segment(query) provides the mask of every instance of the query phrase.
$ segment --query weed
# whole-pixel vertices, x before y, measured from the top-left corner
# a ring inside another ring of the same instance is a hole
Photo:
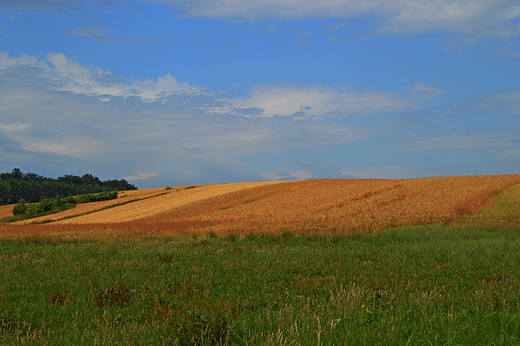
[[[96,277],[92,277],[91,280],[93,288],[94,294],[93,298],[89,299],[97,308],[101,308],[109,306],[116,306],[125,307],[130,305],[132,298],[137,291],[131,289],[127,286],[120,282],[116,285],[112,286],[108,286],[103,289],[100,285]]]
[[[214,300],[192,300],[190,301],[182,300],[178,302],[168,304],[163,301],[157,301],[149,310],[148,317],[148,321],[151,327],[163,340],[166,344],[177,345],[231,345],[237,340],[237,336],[234,330],[234,322],[237,317],[237,313],[232,304],[223,300],[216,299]]]
[[[48,296],[48,300],[50,304],[55,305],[64,305],[70,303],[72,296],[68,287],[63,287],[55,286],[51,292]]]
[[[31,325],[25,321],[21,321],[20,319],[12,315],[11,313],[5,311],[0,313],[0,337],[6,336],[7,337],[13,337],[17,338],[25,334],[30,333]]]
[[[228,235],[224,238],[225,241],[230,242],[235,242],[239,239],[239,235],[235,233],[232,233]]]
[[[158,256],[161,263],[172,263],[174,259],[174,254],[168,253],[164,253],[166,254],[159,254]]]
[[[22,330],[17,328],[18,324],[19,323],[16,323],[14,319],[7,315],[5,316],[1,316],[0,319],[0,335],[14,335],[14,336],[22,334]]]

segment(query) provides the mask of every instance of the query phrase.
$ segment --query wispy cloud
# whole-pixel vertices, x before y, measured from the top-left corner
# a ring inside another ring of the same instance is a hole
[[[381,25],[377,27],[374,33],[383,35],[412,32],[424,32],[440,29],[450,32],[455,32],[475,37],[494,37],[502,39],[508,39],[520,36],[520,27],[517,22],[520,17],[520,4],[515,0],[490,1],[486,0],[463,1],[451,0],[401,0],[397,1],[377,0],[372,1],[356,0],[297,1],[285,0],[276,1],[264,0],[251,1],[243,0],[150,0],[155,2],[169,4],[182,10],[186,16],[195,17],[226,18],[240,17],[250,20],[259,20],[267,18],[278,18],[299,19],[312,17],[317,18],[347,18],[371,15],[382,19]]]
[[[87,38],[95,42],[106,44],[131,43],[135,43],[153,41],[158,39],[162,36],[158,35],[125,35],[117,37],[107,37],[110,29],[109,28],[85,25],[81,25],[76,27],[68,28],[68,35],[78,37]]]
[[[76,10],[80,10],[83,8],[78,0],[12,0],[2,0],[0,3],[0,10],[30,10],[34,11],[43,10],[57,12],[71,11]],[[110,2],[114,1],[108,0]]]
[[[280,31],[279,27],[271,24],[267,25],[260,25],[251,29],[252,32],[257,33],[279,33]]]
[[[0,129],[6,132],[24,131],[32,125],[29,124],[17,122],[16,123],[6,124],[1,124],[0,122]]]
[[[44,60],[33,56],[10,57],[7,53],[0,53],[0,162],[9,167],[40,167],[75,174],[97,171],[112,177],[126,177],[139,183],[140,187],[195,183],[266,179],[304,179],[314,177],[412,177],[416,170],[408,163],[375,167],[369,163],[348,166],[351,157],[359,156],[358,150],[347,150],[345,162],[330,162],[319,163],[294,160],[279,169],[264,168],[256,169],[240,161],[239,157],[288,153],[350,145],[361,141],[382,142],[387,146],[411,153],[434,153],[494,151],[497,158],[504,160],[517,157],[519,129],[505,119],[520,113],[518,88],[426,109],[420,109],[421,100],[443,94],[442,89],[419,82],[402,92],[385,93],[316,84],[301,85],[289,84],[255,85],[245,98],[179,81],[169,74],[154,80],[129,80],[98,67],[85,65],[60,53],[49,53]],[[479,113],[493,112],[495,122],[479,120]],[[437,122],[439,117],[451,118],[449,122]]]
[[[70,91],[76,94],[85,94],[91,96],[105,96],[100,100],[105,101],[111,97],[137,97],[146,102],[151,102],[158,99],[163,99],[172,95],[183,94],[193,94],[203,89],[193,86],[186,83],[178,82],[175,77],[168,74],[155,80],[148,79],[144,81],[135,80],[129,83],[122,78],[112,75],[109,71],[105,71],[100,68],[94,68],[82,65],[79,63],[68,58],[63,53],[48,53],[47,60],[54,68],[45,68],[43,72],[45,76],[53,80],[59,85],[57,89],[63,91]]]
[[[234,113],[241,109],[260,109],[261,113],[254,116],[271,117],[276,115],[289,116],[294,118],[311,117],[321,117],[332,114],[336,115],[351,116],[374,114],[385,112],[393,112],[413,108],[410,103],[389,93],[368,92],[358,93],[350,91],[347,87],[335,88],[323,85],[307,85],[303,86],[289,85],[257,85],[251,89],[250,97],[241,99],[231,100],[227,107],[212,110],[216,112],[229,112]]]
[[[413,87],[405,91],[408,93],[417,97],[422,100],[430,100],[443,95],[445,91],[434,86],[432,86],[417,82]]]
[[[479,150],[502,147],[514,137],[514,134],[505,132],[498,133],[490,132],[484,132],[458,133],[451,131],[450,132],[427,134],[426,132],[419,135],[413,135],[408,137],[404,146],[412,150],[423,151],[442,151],[465,150],[470,150],[474,151]]]
[[[357,178],[370,179],[377,179],[381,178],[392,179],[401,179],[412,178],[416,176],[415,169],[413,165],[406,165],[402,166],[380,166],[360,168],[344,168],[339,171],[345,176],[353,176]]]
[[[5,144],[0,154],[0,160],[7,166],[23,163],[25,167],[36,165],[48,166],[51,162],[62,171],[79,173],[93,167],[113,176],[127,176],[135,180],[158,183],[158,179],[176,178],[177,182],[199,179],[199,183],[215,181],[217,176],[228,180],[261,179],[261,174],[230,157],[299,150],[299,148],[334,145],[354,141],[364,136],[364,131],[353,126],[329,121],[317,121],[304,117],[254,117],[259,110],[246,110],[243,115],[230,112],[218,113],[208,111],[208,105],[222,106],[231,101],[241,103],[239,98],[177,81],[174,77],[167,75],[153,81],[127,81],[97,67],[86,66],[59,53],[49,53],[46,60],[25,56],[18,58],[0,54],[0,111],[2,118],[0,133]],[[271,104],[267,112],[285,113],[284,105]]]

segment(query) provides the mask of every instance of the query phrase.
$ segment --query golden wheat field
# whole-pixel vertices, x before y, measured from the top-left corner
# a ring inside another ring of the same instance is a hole
[[[89,203],[61,213],[47,216],[36,220],[51,219],[59,221],[37,225],[0,225],[0,236],[25,236],[31,234],[58,234],[76,237],[119,238],[215,232],[222,235],[231,233],[246,234],[253,232],[274,233],[281,232],[343,234],[360,231],[375,231],[390,227],[441,223],[466,215],[474,214],[486,207],[496,195],[520,182],[520,175],[496,175],[490,176],[438,177],[415,179],[387,180],[381,179],[346,179],[312,180],[288,182],[256,182],[175,187],[169,190],[163,188],[122,192],[117,200]],[[98,210],[104,207],[134,199],[143,199],[104,210]],[[34,222],[33,218],[24,222]],[[79,216],[60,220],[75,215]]]
[[[5,206],[0,206],[0,219],[14,215],[11,212],[14,206],[15,205],[3,205]]]
[[[267,228],[300,230],[304,232],[324,226],[329,229],[334,226],[337,230],[348,231],[362,230],[373,231],[389,227],[440,223],[462,215],[474,213],[484,208],[496,194],[520,182],[520,175],[498,176],[441,177],[403,180],[323,180],[300,181],[254,188],[201,201],[195,204],[166,212],[148,219],[149,222],[167,221],[202,221],[215,223],[214,228],[218,230],[231,228],[249,230],[262,230]]]

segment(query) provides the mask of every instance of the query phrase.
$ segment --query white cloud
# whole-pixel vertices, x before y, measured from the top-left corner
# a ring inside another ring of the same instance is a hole
[[[497,93],[484,97],[481,101],[476,104],[476,107],[482,109],[504,109],[512,116],[520,115],[520,88],[516,88],[503,92]]]
[[[406,143],[402,143],[404,147],[414,150],[423,151],[439,151],[462,150],[477,150],[497,148],[505,145],[516,137],[512,134],[508,134],[503,132],[490,131],[488,132],[473,132],[468,134],[447,132],[443,133],[413,135],[406,138]]]
[[[76,27],[68,28],[68,35],[80,37],[87,38],[95,42],[106,44],[129,43],[144,42],[156,40],[160,38],[160,35],[154,35],[150,36],[144,35],[125,35],[118,37],[107,37],[109,30],[108,28],[85,25],[81,25]]]
[[[129,180],[140,180],[147,179],[152,177],[156,177],[160,174],[156,171],[146,171],[144,172],[140,172],[134,175],[129,176],[124,178],[124,179]]]
[[[91,96],[108,96],[128,98],[129,97],[137,97],[146,102],[151,102],[158,99],[178,94],[193,94],[203,89],[192,86],[187,83],[179,82],[174,77],[169,74],[159,78],[155,81],[148,79],[144,81],[140,81],[136,80],[129,84],[121,78],[113,76],[110,72],[102,70],[101,68],[92,68],[86,67],[68,58],[63,53],[48,53],[47,59],[55,68],[47,71],[47,75],[54,78],[61,86],[57,90],[66,91],[70,91],[76,94],[85,94]]]
[[[318,122],[308,116],[274,117],[269,114],[292,112],[292,107],[277,100],[271,105],[265,97],[254,101],[269,108],[267,116],[247,117],[264,110],[245,109],[242,115],[236,104],[244,105],[250,101],[177,81],[168,75],[153,81],[134,81],[130,83],[100,68],[86,66],[61,54],[50,53],[45,61],[27,56],[15,58],[0,54],[0,111],[2,115],[0,137],[0,160],[5,166],[22,167],[47,166],[57,174],[81,174],[87,171],[102,177],[98,172],[114,177],[129,177],[142,183],[154,181],[158,185],[174,185],[175,181],[164,181],[169,177],[178,181],[195,183],[251,179],[262,179],[260,175],[248,166],[230,158],[239,156],[287,152],[312,147],[328,146],[355,141],[367,134],[363,129],[325,119]],[[310,104],[317,109],[310,113],[316,115],[319,109],[327,109],[323,104],[342,93],[335,89],[304,87],[289,87],[287,94],[303,92],[305,98],[317,93],[318,100]],[[212,107],[220,108],[231,104],[233,112],[212,113],[206,110]],[[294,176],[305,177],[303,172],[294,172]],[[322,90],[327,96],[322,101],[319,94]]]
[[[99,27],[87,25],[82,25],[76,27],[68,28],[68,35],[73,36],[89,38],[93,38],[102,37],[106,35],[109,31],[109,29],[104,27]]]
[[[422,100],[430,100],[443,95],[445,91],[436,87],[417,82],[413,87],[405,91],[407,92],[407,93],[416,97]]]
[[[41,10],[57,12],[70,11],[84,10],[84,7],[80,4],[88,2],[99,4],[110,5],[118,2],[118,0],[2,0],[0,3],[0,11],[5,10],[20,10],[39,11]]]
[[[309,179],[313,177],[312,172],[304,170],[284,170],[283,172],[279,171],[262,171],[258,173],[265,179],[273,181],[286,180],[302,180]]]
[[[360,115],[377,114],[383,112],[392,112],[412,108],[411,104],[404,100],[399,99],[388,93],[369,92],[357,93],[350,91],[346,88],[334,88],[323,85],[307,85],[303,86],[287,85],[257,85],[251,89],[251,95],[247,98],[232,100],[224,107],[209,110],[213,112],[229,112],[233,113],[238,110],[251,108],[263,110],[255,116],[271,117],[275,115],[292,116],[296,118],[309,117],[322,117],[326,115],[339,113],[349,115]]]
[[[30,56],[26,54],[22,54],[19,58],[15,57],[10,57],[8,53],[4,52],[0,52],[0,69],[5,69],[11,67],[35,67],[45,69],[49,67],[46,62],[41,60],[35,56]]]
[[[369,179],[378,179],[382,178],[387,179],[397,179],[414,178],[414,167],[411,165],[405,165],[403,166],[391,166],[375,167],[353,168],[344,168],[339,171],[345,176],[355,176],[356,178]]]
[[[249,97],[242,98],[177,81],[173,76],[166,75],[156,80],[128,81],[100,68],[84,65],[61,54],[50,53],[45,60],[25,55],[18,58],[0,52],[0,162],[7,167],[20,167],[33,172],[35,164],[52,169],[58,174],[83,174],[88,171],[103,178],[125,177],[138,181],[141,187],[211,182],[268,179],[286,179],[349,175],[360,177],[405,177],[411,170],[404,166],[397,167],[342,169],[358,156],[374,156],[370,164],[386,155],[377,152],[378,144],[370,144],[366,150],[349,144],[365,139],[366,143],[384,143],[417,156],[421,154],[454,150],[473,154],[482,149],[503,153],[517,149],[518,130],[511,127],[510,114],[520,114],[518,88],[430,110],[417,110],[414,102],[396,95],[442,95],[442,89],[419,83],[398,94],[371,92],[355,92],[347,87],[334,88],[326,85],[258,85],[252,88]],[[339,145],[344,145],[345,155],[332,154],[318,165],[313,159],[291,166],[287,171],[276,170],[276,165],[256,171],[238,158],[295,153],[321,147],[324,154],[328,147],[337,152]],[[399,119],[389,113],[407,110],[401,118],[412,117],[414,128],[396,125]],[[492,111],[495,131],[488,129],[489,119],[482,120],[481,112]],[[353,115],[374,116],[370,118],[349,118],[349,122],[359,125],[346,125],[343,119]],[[443,122],[438,127],[428,127],[435,121]]]
[[[5,124],[0,124],[0,129],[6,132],[23,131],[32,126],[31,125],[31,124],[16,122],[17,123]]]
[[[105,144],[103,140],[77,134],[73,136],[65,135],[51,139],[37,138],[33,136],[13,137],[23,143],[22,148],[28,151],[37,153],[42,152],[50,153],[86,159],[93,158],[103,149]]]
[[[347,18],[361,16],[372,15],[383,19],[375,33],[388,34],[412,32],[424,32],[439,29],[482,37],[496,37],[502,39],[507,39],[520,35],[520,26],[518,22],[520,15],[520,3],[516,0],[497,0],[493,1],[485,0],[397,0],[393,1],[383,0],[325,0],[321,1],[307,0],[294,1],[290,0],[255,0],[149,0],[155,2],[169,4],[184,11],[184,15],[192,17],[231,18],[237,17],[252,20],[259,20],[267,18],[276,18],[299,19],[311,17],[316,18]]]
[[[73,92],[75,94],[84,94],[90,96],[104,96],[99,100],[106,101],[111,97],[136,97],[146,102],[150,102],[170,96],[179,94],[192,95],[205,89],[183,82],[178,82],[175,77],[168,74],[155,80],[148,79],[144,81],[134,80],[127,82],[123,78],[112,75],[109,71],[105,71],[99,67],[88,67],[68,58],[62,53],[48,53],[46,57],[48,61],[42,60],[35,56],[24,54],[19,58],[11,57],[6,53],[0,51],[0,69],[5,69],[11,67],[32,67],[39,68],[41,76],[53,80],[56,85],[56,90]]]

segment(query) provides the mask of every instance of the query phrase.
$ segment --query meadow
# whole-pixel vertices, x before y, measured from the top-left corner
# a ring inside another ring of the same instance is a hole
[[[7,345],[31,344],[40,345],[383,345],[520,345],[520,176],[470,177],[468,184],[455,177],[409,181],[364,181],[357,184],[346,181],[310,181],[251,187],[179,204],[169,210],[132,222],[62,223],[0,226],[0,343]],[[204,185],[186,190],[172,188],[172,194],[203,193]],[[398,217],[385,219],[391,204]],[[259,219],[259,212],[265,212],[272,225]],[[306,204],[315,209],[304,214]],[[295,201],[292,207],[282,205],[291,200]],[[150,204],[155,197],[142,201]],[[136,207],[140,202],[125,204]]]

